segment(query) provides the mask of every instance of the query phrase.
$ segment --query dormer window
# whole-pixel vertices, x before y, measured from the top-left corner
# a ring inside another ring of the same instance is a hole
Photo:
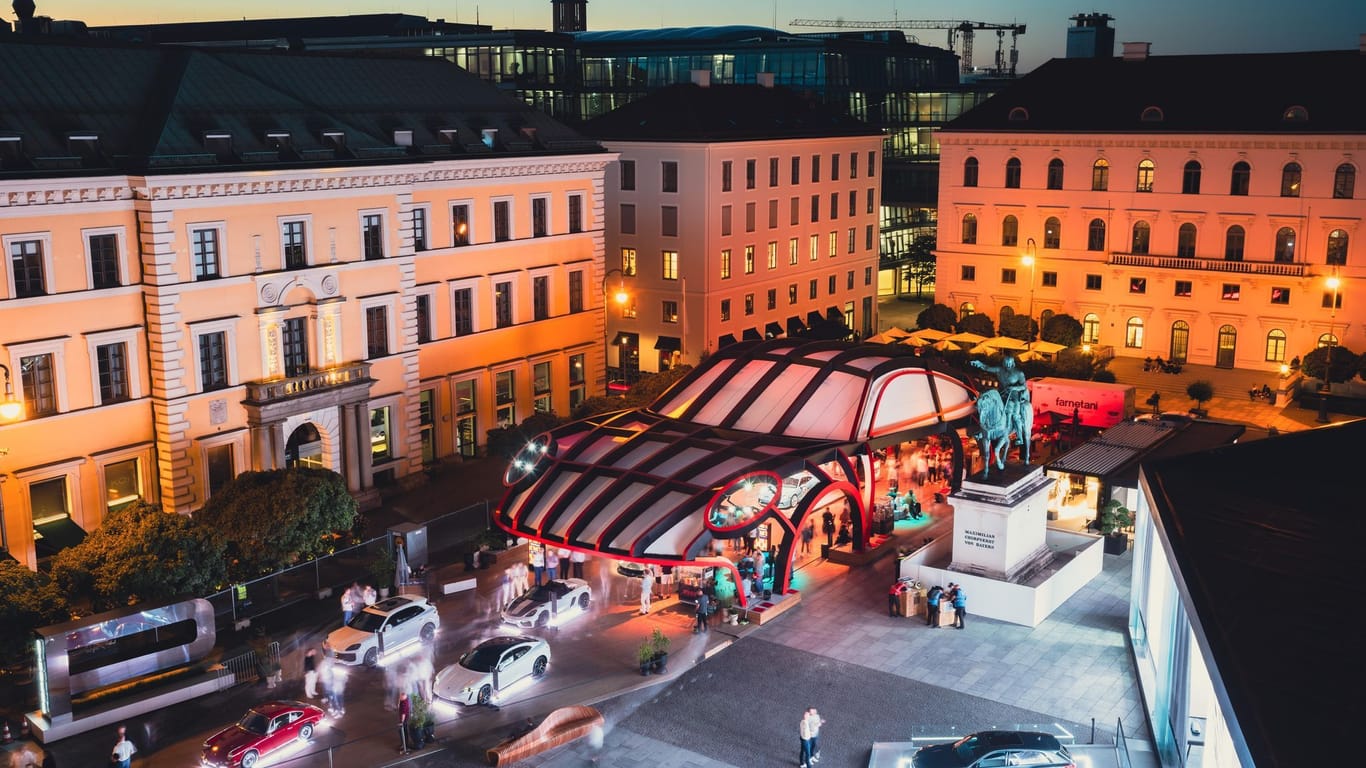
[[[85,157],[98,154],[99,148],[99,134],[94,132],[68,133],[68,147],[71,154]]]
[[[413,144],[413,131],[406,129],[397,129],[393,131],[393,141],[396,146],[405,147],[411,147]]]
[[[1309,119],[1307,111],[1303,106],[1295,105],[1287,108],[1284,112],[1282,119],[1287,122],[1305,122]]]
[[[282,150],[290,148],[291,144],[291,135],[289,131],[278,130],[280,131],[268,131],[265,135],[266,144],[272,148],[278,150]]]
[[[1154,106],[1149,106],[1144,109],[1141,114],[1140,120],[1147,123],[1156,122],[1162,122],[1164,119],[1164,114],[1161,108]]]
[[[497,132],[497,128],[486,128],[481,130],[482,138],[482,143],[489,148],[493,148],[495,141]]]
[[[1027,109],[1023,107],[1013,107],[1008,114],[1008,122],[1025,122],[1029,120],[1029,113]]]
[[[15,134],[0,134],[0,167],[17,165],[23,157],[23,145],[22,136]]]
[[[346,141],[346,134],[341,131],[324,131],[322,134],[323,143],[337,150],[341,150],[345,149]]]
[[[458,133],[458,129],[454,128],[442,128],[438,132],[444,142],[449,144],[453,144],[457,141]]]
[[[206,132],[203,138],[206,149],[217,154],[229,154],[232,150],[232,134],[227,132]]]

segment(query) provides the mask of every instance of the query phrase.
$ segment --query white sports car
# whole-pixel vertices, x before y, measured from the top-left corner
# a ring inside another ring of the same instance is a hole
[[[459,661],[441,670],[434,679],[433,692],[438,699],[463,704],[489,704],[497,694],[523,679],[543,677],[550,659],[550,648],[546,640],[527,636],[500,636],[484,641],[460,657]]]
[[[545,627],[559,616],[587,610],[591,599],[591,591],[587,582],[581,579],[570,578],[554,580],[533,588],[513,601],[502,613],[504,622],[520,628]]]

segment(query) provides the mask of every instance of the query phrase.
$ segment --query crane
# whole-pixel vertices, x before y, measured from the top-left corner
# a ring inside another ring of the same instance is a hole
[[[793,26],[862,29],[947,30],[949,49],[959,54],[963,73],[972,72],[973,41],[976,30],[993,30],[997,33],[996,72],[1003,73],[1007,71],[1003,47],[1004,34],[1009,31],[1012,39],[1009,57],[1009,75],[1014,77],[1018,58],[1017,42],[1018,36],[1026,33],[1026,24],[998,24],[961,20],[915,20],[865,21],[806,19],[795,19],[789,24]],[[958,49],[959,37],[962,41],[962,49]]]

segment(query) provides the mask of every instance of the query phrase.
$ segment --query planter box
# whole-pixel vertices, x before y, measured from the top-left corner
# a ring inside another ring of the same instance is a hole
[[[1128,541],[1127,535],[1122,533],[1115,533],[1104,536],[1104,554],[1121,555],[1127,551]]]

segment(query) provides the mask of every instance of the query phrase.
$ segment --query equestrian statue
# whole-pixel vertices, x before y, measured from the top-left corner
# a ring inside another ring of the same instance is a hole
[[[1018,367],[1014,355],[1006,352],[999,366],[991,366],[979,360],[970,361],[972,366],[996,375],[999,385],[997,389],[990,389],[980,394],[976,402],[980,430],[975,436],[985,459],[984,478],[988,476],[990,467],[994,459],[998,470],[1004,470],[1012,434],[1019,446],[1021,462],[1028,465],[1033,423],[1033,412],[1025,375]]]

